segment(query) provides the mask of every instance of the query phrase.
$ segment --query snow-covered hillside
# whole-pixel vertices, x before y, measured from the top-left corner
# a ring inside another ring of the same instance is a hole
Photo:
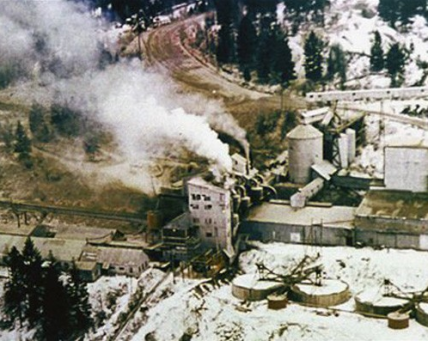
[[[419,65],[421,61],[428,62],[428,28],[426,19],[420,16],[415,16],[410,26],[400,32],[392,28],[379,17],[377,10],[378,0],[331,0],[331,6],[325,10],[325,26],[316,28],[315,32],[330,46],[338,44],[348,53],[347,86],[355,88],[388,87],[390,83],[389,78],[384,75],[370,75],[369,64],[370,49],[373,41],[373,32],[378,31],[382,38],[383,49],[385,53],[393,43],[399,43],[410,52],[406,68],[404,86],[414,85],[423,78],[424,71]],[[296,63],[296,70],[299,75],[304,76],[303,61],[303,47],[307,33],[315,27],[310,23],[305,23],[300,29],[297,35],[290,38],[290,46],[293,51],[293,57]],[[283,8],[279,8],[277,13],[281,14]],[[285,26],[290,25],[286,21]],[[326,48],[326,58],[328,53]]]

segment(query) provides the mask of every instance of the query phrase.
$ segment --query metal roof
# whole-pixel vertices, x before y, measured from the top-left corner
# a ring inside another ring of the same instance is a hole
[[[288,133],[287,136],[288,139],[310,139],[319,138],[323,136],[323,135],[319,130],[315,128],[311,125],[298,125],[298,126]]]
[[[397,219],[428,220],[428,193],[417,193],[398,191],[392,191],[380,190],[378,191],[371,191],[366,195],[356,212],[356,216],[367,217],[367,216],[392,218]]]
[[[348,228],[352,228],[355,215],[355,208],[342,206],[321,207],[307,206],[301,209],[294,209],[289,205],[274,203],[265,203],[252,209],[248,217],[247,221],[252,222],[258,222],[278,224],[303,226],[320,225],[332,227]]]
[[[148,260],[147,255],[141,250],[120,248],[108,247],[98,247],[98,253],[97,262],[102,264],[106,264],[122,266],[137,266],[143,263]]]
[[[52,238],[43,238],[35,237],[31,238],[35,246],[40,252],[42,258],[47,258],[50,252],[52,253],[56,260],[64,262],[71,262],[73,259],[77,261],[79,259],[86,242],[79,240],[67,240]],[[27,237],[22,236],[0,235],[0,253],[4,255],[8,253],[14,245],[19,251],[22,251]]]
[[[311,167],[317,174],[323,178],[328,181],[330,180],[332,175],[337,172],[337,168],[327,160],[322,160]]]

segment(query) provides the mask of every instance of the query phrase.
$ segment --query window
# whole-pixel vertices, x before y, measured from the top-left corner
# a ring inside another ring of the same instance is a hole
[[[193,194],[191,195],[192,199],[193,200],[198,201],[196,200],[201,200],[201,195],[199,194]]]
[[[212,232],[206,232],[206,237],[212,237]]]
[[[133,268],[131,266],[129,269],[130,274],[131,273],[133,273]]]
[[[211,224],[212,223],[212,219],[210,218],[206,218],[205,221],[206,224]]]
[[[205,205],[205,209],[208,210],[212,209],[212,205]]]
[[[199,205],[193,204],[191,205],[190,206],[194,209],[199,209]]]
[[[210,201],[211,200],[210,196],[204,195],[204,200],[206,201]]]
[[[196,223],[194,224],[199,223],[199,218],[193,218],[193,223]]]

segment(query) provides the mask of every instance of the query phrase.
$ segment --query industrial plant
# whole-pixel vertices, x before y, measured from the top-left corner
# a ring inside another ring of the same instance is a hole
[[[401,0],[396,13],[387,0],[273,1],[226,0],[152,1],[83,1],[56,0],[45,6],[36,0],[5,3],[0,15],[0,44],[7,54],[0,58],[0,319],[0,340],[164,341],[325,340],[428,340],[428,99],[428,8],[424,1],[408,6]]]

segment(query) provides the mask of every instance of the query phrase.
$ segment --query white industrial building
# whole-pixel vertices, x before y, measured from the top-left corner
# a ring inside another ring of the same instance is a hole
[[[385,167],[384,180],[386,189],[390,190],[394,190],[418,192],[428,192],[428,141],[426,140],[410,141],[405,142],[399,141],[401,145],[393,144],[385,147]]]
[[[191,224],[197,228],[202,247],[207,248],[216,248],[225,251],[229,257],[233,257],[234,253],[232,242],[232,206],[230,189],[213,185],[200,177],[196,177],[188,181],[187,185],[188,187],[189,208]]]

